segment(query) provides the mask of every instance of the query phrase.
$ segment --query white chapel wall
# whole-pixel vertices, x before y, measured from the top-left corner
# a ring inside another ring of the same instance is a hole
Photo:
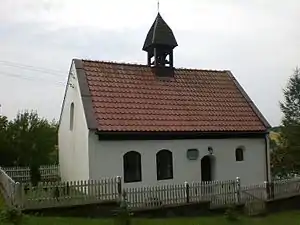
[[[102,177],[108,177],[123,176],[123,156],[126,152],[134,150],[140,152],[142,164],[142,181],[135,183],[128,183],[124,185],[130,187],[154,185],[160,184],[192,182],[201,180],[201,167],[200,162],[202,157],[208,154],[208,146],[213,147],[213,154],[216,159],[215,180],[228,180],[240,177],[243,185],[255,183],[261,183],[266,180],[266,176],[265,143],[263,138],[257,139],[211,139],[207,140],[203,139],[189,140],[148,140],[134,141],[130,140],[126,141],[99,141],[97,136],[91,132],[90,137],[90,175],[91,179],[98,179]],[[173,151],[173,179],[169,180],[157,181],[156,176],[156,153],[162,149],[167,149]],[[191,148],[197,148],[199,151],[199,158],[196,160],[188,160],[186,156],[186,151]],[[235,149],[239,146],[244,146],[244,161],[238,162],[235,157]]]
[[[72,63],[71,70],[74,75],[70,75],[69,82],[72,86],[67,86],[67,93],[65,99],[64,107],[62,113],[61,122],[58,133],[59,151],[59,159],[61,174],[63,180],[87,180],[89,176],[88,147],[88,130],[81,98],[81,94],[79,88],[77,76],[75,68],[74,63]],[[74,104],[74,117],[73,130],[70,130],[70,108],[72,101]]]

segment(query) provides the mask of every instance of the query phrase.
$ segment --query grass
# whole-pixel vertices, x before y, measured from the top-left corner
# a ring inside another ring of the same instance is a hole
[[[242,218],[238,221],[234,222],[227,221],[223,216],[208,217],[190,218],[183,218],[161,219],[133,219],[132,225],[195,225],[227,225],[231,224],[242,225],[266,225],[299,224],[300,218],[300,211],[292,211],[290,212],[280,213],[272,215],[262,218]],[[105,225],[115,225],[115,221],[112,219],[99,219],[77,218],[61,218],[39,217],[28,217],[26,223],[28,225],[41,225],[39,224],[48,225]]]
[[[299,224],[300,218],[300,211],[294,211],[292,212],[282,213],[276,214],[263,218],[243,218],[239,221],[233,222],[227,221],[224,217],[220,216],[212,217],[186,218],[164,219],[133,219],[133,225],[183,225],[225,225],[235,223],[233,224],[254,225],[271,225],[294,224]],[[40,224],[47,225],[70,225],[68,224],[77,225],[113,225],[114,221],[111,219],[87,219],[65,218],[52,218],[34,217],[30,217],[28,223],[30,225],[36,225]]]
[[[294,211],[285,212],[274,214],[261,218],[253,218],[243,217],[239,220],[235,222],[231,222],[226,220],[224,216],[207,217],[189,218],[183,218],[161,219],[132,219],[132,225],[196,225],[227,225],[231,224],[242,225],[266,225],[299,224],[300,218],[300,210]],[[26,219],[26,224],[29,225],[71,225],[115,225],[115,221],[112,219],[99,219],[77,218],[64,218],[46,217],[42,217],[28,216]],[[4,201],[0,194],[0,210],[5,207]],[[5,223],[0,225],[6,225]]]

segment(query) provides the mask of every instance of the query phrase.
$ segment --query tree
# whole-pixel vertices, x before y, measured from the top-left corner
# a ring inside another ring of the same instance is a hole
[[[284,90],[284,102],[280,103],[280,107],[284,115],[282,122],[281,133],[281,137],[278,148],[273,151],[272,155],[272,159],[273,165],[274,170],[282,174],[286,174],[297,173],[299,174],[300,170],[300,110],[300,72],[299,68],[296,68],[293,74],[290,78],[287,86]]]
[[[277,142],[273,141],[270,142],[271,156],[271,170],[273,177],[285,178],[291,175],[291,172],[292,170],[290,166],[292,164],[288,163],[291,161],[290,156],[287,151],[287,149],[283,144],[284,141],[282,137],[280,137],[280,138]]]
[[[10,146],[8,129],[9,123],[8,119],[4,116],[0,116],[0,156],[1,154],[0,161],[0,165],[7,166],[12,165],[15,158],[16,158],[14,153]]]
[[[17,117],[9,123],[10,142],[13,147],[18,153],[17,164],[26,166],[36,164],[48,164],[50,160],[49,159],[50,154],[56,150],[55,147],[57,143],[57,125],[53,122],[49,123],[46,119],[40,118],[36,112],[30,112],[26,111],[22,113],[18,113]]]
[[[30,112],[27,111],[18,113],[14,120],[10,121],[4,116],[0,116],[0,166],[12,166],[16,165],[21,166],[31,166],[36,167],[42,164],[50,164],[57,163],[58,159],[57,155],[57,123],[54,121],[50,122],[45,119],[39,117],[37,113],[32,111]]]
[[[22,113],[18,113],[16,118],[13,121],[9,122],[7,132],[9,135],[7,138],[10,144],[10,148],[14,151],[16,156],[15,161],[18,166],[29,166],[31,173],[31,181],[34,186],[40,179],[39,169],[40,165],[45,164],[51,163],[51,154],[56,151],[57,139],[57,126],[55,122],[50,123],[45,119],[40,118],[36,112],[30,112],[26,111]]]

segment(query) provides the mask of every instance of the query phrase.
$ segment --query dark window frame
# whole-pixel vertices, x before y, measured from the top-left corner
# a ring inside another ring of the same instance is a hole
[[[70,106],[70,116],[69,127],[70,131],[73,131],[74,127],[74,113],[75,115],[74,109],[75,111],[75,106],[73,102],[72,102]]]
[[[158,151],[156,155],[156,164],[157,180],[166,180],[173,179],[173,153],[169,150],[165,149],[161,149],[163,150]]]
[[[241,162],[244,161],[244,148],[242,147],[238,147],[237,149],[236,147],[235,153],[235,157],[237,162]]]
[[[142,181],[141,162],[141,155],[139,152],[135,151],[129,151],[123,155],[123,167],[124,183],[127,183],[138,182]]]

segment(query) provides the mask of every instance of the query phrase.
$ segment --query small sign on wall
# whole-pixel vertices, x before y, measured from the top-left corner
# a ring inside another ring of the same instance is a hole
[[[188,149],[187,152],[187,158],[190,160],[197,160],[199,156],[199,152],[198,149]]]

